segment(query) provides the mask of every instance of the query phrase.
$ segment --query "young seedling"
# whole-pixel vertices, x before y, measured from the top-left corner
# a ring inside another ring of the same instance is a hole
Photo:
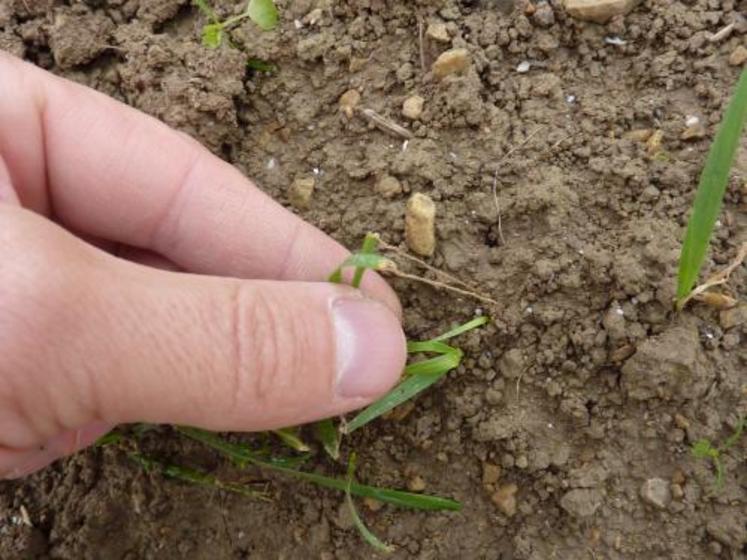
[[[743,417],[738,423],[733,434],[719,447],[714,447],[709,439],[705,438],[696,441],[691,448],[691,452],[695,458],[710,460],[716,471],[716,480],[715,485],[717,489],[723,488],[725,474],[721,456],[737,443],[743,431],[747,417]]]
[[[747,117],[747,69],[742,71],[734,94],[728,106],[710,149],[700,180],[686,232],[680,257],[676,299],[676,307],[680,311],[687,302],[699,275],[714,227],[721,209],[722,202],[728,182],[730,171]]]
[[[210,48],[217,48],[222,44],[226,30],[247,18],[251,20],[263,30],[272,30],[278,23],[278,13],[273,0],[250,0],[243,12],[236,16],[220,21],[215,12],[210,6],[207,0],[192,0],[195,4],[211,22],[203,26],[201,35],[203,45]]]
[[[355,526],[367,543],[383,553],[393,550],[366,527],[354,506],[352,495],[364,497],[401,507],[427,511],[460,510],[461,504],[451,499],[359,484],[354,481],[355,453],[350,454],[347,478],[335,478],[300,470],[309,449],[294,427],[271,432],[292,449],[303,454],[297,457],[277,457],[267,449],[253,449],[246,445],[230,442],[214,433],[190,427],[175,427],[179,434],[206,445],[226,456],[239,468],[254,467],[288,476],[323,487],[343,492]],[[402,380],[393,390],[358,414],[349,422],[341,422],[339,429],[331,418],[314,424],[314,434],[328,454],[336,461],[340,455],[341,436],[349,434],[424,391],[461,363],[462,351],[443,342],[487,323],[489,318],[480,316],[430,340],[418,342],[408,342],[407,349],[409,354],[432,354],[434,356],[406,365]],[[329,282],[342,283],[348,268],[354,269],[350,281],[351,286],[359,288],[366,270],[392,270],[393,262],[377,253],[378,237],[370,233],[365,239],[361,250],[347,258],[329,277]],[[165,465],[138,452],[129,454],[141,465],[149,470],[157,469],[166,476],[190,483],[204,485],[262,498],[243,486],[220,481],[206,473],[171,465]],[[126,437],[118,432],[102,437],[102,444],[120,444]],[[135,428],[134,435],[138,437],[151,428],[141,429]]]

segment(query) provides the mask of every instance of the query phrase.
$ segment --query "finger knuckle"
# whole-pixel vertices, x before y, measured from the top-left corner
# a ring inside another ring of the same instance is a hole
[[[296,334],[293,318],[289,316],[285,307],[261,291],[239,285],[236,289],[233,298],[233,313],[234,395],[236,400],[246,403],[247,394],[255,406],[263,407],[282,399],[282,392],[291,390],[293,378],[300,365],[300,359],[295,342]]]

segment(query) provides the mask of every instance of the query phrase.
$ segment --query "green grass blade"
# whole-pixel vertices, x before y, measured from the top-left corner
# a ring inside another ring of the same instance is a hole
[[[370,233],[365,236],[360,253],[361,254],[375,254],[378,244],[378,237]],[[368,268],[363,266],[357,266],[351,284],[355,288],[359,288],[365,271]]]
[[[310,447],[299,437],[296,428],[282,428],[284,429],[273,430],[272,433],[279,437],[287,446],[296,451],[301,452],[306,452],[310,451]]]
[[[341,441],[339,432],[332,419],[326,419],[315,423],[314,426],[314,431],[316,439],[321,442],[328,455],[335,461],[339,460],[340,454],[339,450]]]
[[[344,269],[353,267],[357,269],[363,269],[380,270],[391,264],[390,260],[378,254],[374,253],[364,254],[366,253],[353,253],[328,277],[328,281],[332,283],[342,283],[342,273]]]
[[[384,553],[390,553],[394,551],[394,547],[385,543],[378,538],[374,533],[370,531],[361,518],[357,510],[353,501],[351,491],[354,480],[355,465],[356,459],[355,453],[352,453],[349,461],[345,495],[347,506],[356,528],[367,543],[375,549]]]
[[[485,316],[479,316],[433,339],[434,342],[443,341],[447,340],[484,325],[490,321],[489,317]]]
[[[356,415],[352,420],[343,427],[344,433],[349,434],[381,416],[406,401],[411,399],[435,383],[449,371],[459,365],[462,355],[461,351],[456,351],[409,365],[405,369],[406,378],[388,393]]]
[[[417,341],[407,342],[407,352],[410,353],[425,353],[423,352],[442,354],[447,354],[456,351],[457,349],[442,342],[430,340],[428,341]]]
[[[260,59],[254,58],[249,58],[246,63],[249,68],[256,71],[269,73],[277,71],[277,66],[274,64]]]
[[[246,12],[250,19],[262,29],[266,31],[273,29],[278,24],[278,12],[273,0],[250,0]]]
[[[720,212],[723,198],[736,152],[747,115],[747,68],[742,73],[733,96],[727,108],[710,149],[700,180],[686,232],[680,257],[677,290],[677,299],[679,304],[688,295],[695,285],[708,248],[711,235],[716,221]]]
[[[294,478],[315,484],[319,486],[344,492],[346,488],[346,481],[276,465],[260,459],[255,455],[242,447],[227,441],[213,433],[190,427],[177,427],[178,431],[185,436],[202,443],[218,451],[237,462],[250,463],[263,468],[288,475]],[[418,494],[358,484],[352,484],[351,493],[358,496],[371,498],[400,507],[430,511],[450,510],[457,511],[461,509],[461,503],[445,498]]]
[[[739,421],[736,426],[735,430],[732,435],[727,438],[722,446],[719,450],[723,452],[728,450],[735,445],[741,436],[743,432],[747,421],[747,417],[742,417]]]
[[[147,471],[155,471],[160,473],[165,477],[196,485],[219,489],[266,501],[270,501],[267,495],[254,489],[241,484],[225,482],[210,474],[190,468],[181,466],[167,464],[145,456],[140,453],[134,452],[129,454],[129,457]]]

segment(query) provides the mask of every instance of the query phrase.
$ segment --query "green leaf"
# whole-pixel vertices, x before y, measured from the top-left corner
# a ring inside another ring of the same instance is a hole
[[[485,316],[479,316],[433,339],[433,341],[442,341],[447,340],[474,329],[483,325],[489,322],[489,317]]]
[[[378,244],[378,237],[370,233],[365,236],[360,253],[358,254],[375,254]],[[363,275],[367,267],[363,266],[357,266],[355,270],[351,284],[353,288],[359,288],[362,280]]]
[[[126,439],[120,432],[115,429],[102,436],[94,443],[94,447],[103,447],[120,443]]]
[[[677,290],[678,307],[688,295],[695,285],[708,248],[713,229],[720,212],[731,169],[747,115],[747,68],[742,73],[733,96],[728,106],[710,149],[700,180],[686,232],[680,257]]]
[[[265,493],[256,490],[245,485],[229,482],[225,482],[205,472],[181,466],[166,464],[136,452],[129,453],[129,457],[147,471],[155,471],[161,473],[163,476],[191,484],[215,488],[266,501],[271,501]]]
[[[218,451],[237,462],[250,463],[256,466],[277,472],[327,488],[345,492],[347,485],[347,481],[276,465],[257,458],[256,454],[250,452],[243,447],[227,441],[215,434],[207,431],[189,427],[176,427],[178,431],[187,437],[200,442]],[[402,507],[430,511],[450,510],[457,511],[461,509],[461,503],[446,498],[417,494],[395,490],[368,486],[354,483],[351,488],[351,493],[358,496],[371,498],[387,503]]]
[[[306,452],[310,451],[310,447],[298,437],[297,428],[284,428],[271,431],[277,436],[288,446],[294,450],[300,452]]]
[[[314,431],[316,439],[321,442],[326,452],[333,460],[337,461],[340,456],[340,437],[339,432],[332,419],[327,419],[314,423]]]
[[[274,28],[278,22],[278,12],[273,1],[274,0],[250,0],[246,12],[249,17],[253,21],[262,29],[266,31]]]
[[[390,553],[394,551],[394,547],[385,543],[378,538],[374,533],[370,531],[361,518],[354,504],[351,493],[352,486],[354,482],[354,478],[356,455],[352,453],[349,461],[345,494],[346,503],[355,526],[365,541],[375,549],[384,553]]]
[[[707,439],[701,439],[692,444],[691,451],[694,457],[699,458],[714,458],[718,457],[719,451],[712,446],[711,442]]]
[[[202,29],[202,44],[209,48],[217,48],[222,43],[223,35],[223,24],[219,23],[205,25]]]
[[[405,379],[388,393],[356,415],[350,422],[343,426],[343,432],[349,434],[381,416],[406,401],[411,399],[432,385],[440,379],[449,371],[459,365],[462,355],[461,351],[454,349],[454,351],[432,358],[408,365],[405,370]]]

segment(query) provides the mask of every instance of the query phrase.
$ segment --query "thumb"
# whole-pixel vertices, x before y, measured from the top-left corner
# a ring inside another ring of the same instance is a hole
[[[297,424],[342,413],[369,403],[397,381],[405,364],[405,340],[397,317],[383,304],[363,297],[357,290],[332,284],[253,281],[166,272],[121,261],[88,246],[55,225],[24,210],[0,205],[0,353],[0,449],[26,449],[92,423],[112,424],[139,421],[186,424],[214,430],[261,430]]]

